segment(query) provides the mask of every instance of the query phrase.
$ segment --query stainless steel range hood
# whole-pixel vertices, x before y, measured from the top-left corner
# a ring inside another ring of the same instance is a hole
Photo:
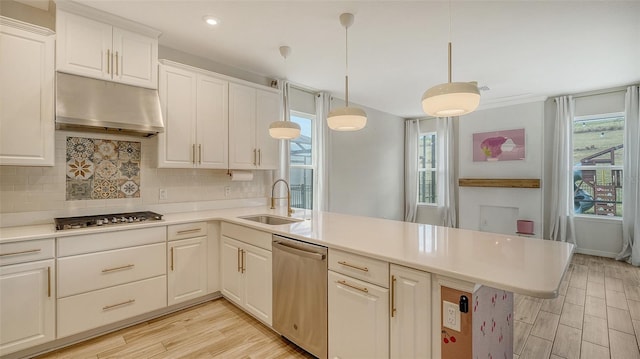
[[[159,97],[156,90],[138,87],[62,73],[57,73],[56,82],[56,129],[116,133],[143,136],[152,136],[164,130]]]

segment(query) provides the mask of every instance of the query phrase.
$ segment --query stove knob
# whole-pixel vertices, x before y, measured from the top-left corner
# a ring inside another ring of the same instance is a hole
[[[134,218],[133,217],[129,217],[128,220],[129,224],[130,223],[134,222]]]
[[[112,218],[112,223],[118,223],[118,219],[115,217]]]
[[[96,221],[96,225],[98,226],[102,226],[103,222],[102,219],[97,219]]]
[[[108,224],[109,223],[109,219],[105,217],[102,221],[103,221],[103,224]]]
[[[122,217],[121,217],[119,221],[123,223],[128,221],[127,220],[124,216]]]

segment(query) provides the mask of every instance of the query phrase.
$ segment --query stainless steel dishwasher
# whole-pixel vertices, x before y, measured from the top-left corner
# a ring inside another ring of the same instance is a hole
[[[320,246],[276,235],[273,235],[272,249],[273,257],[273,328],[283,336],[313,355],[322,359],[327,358],[327,329],[327,247]]]

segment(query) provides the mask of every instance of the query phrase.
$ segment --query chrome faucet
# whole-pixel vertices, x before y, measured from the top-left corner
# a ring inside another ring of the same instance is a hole
[[[293,212],[293,211],[291,207],[291,196],[290,187],[287,181],[283,179],[279,179],[274,182],[274,183],[272,187],[271,200],[271,209],[275,209],[275,200],[278,199],[283,199],[286,197],[277,197],[279,198],[274,197],[274,192],[276,184],[283,181],[287,188],[287,197],[288,216],[290,217]]]

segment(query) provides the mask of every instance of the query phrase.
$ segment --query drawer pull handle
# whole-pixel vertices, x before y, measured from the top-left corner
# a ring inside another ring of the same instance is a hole
[[[359,270],[366,272],[367,272],[370,270],[366,267],[364,267],[355,265],[348,263],[345,261],[339,261],[338,264]]]
[[[134,303],[135,301],[135,299],[131,299],[129,300],[124,302],[111,305],[108,305],[103,307],[103,311],[104,311],[117,307],[125,305]]]
[[[136,265],[132,264],[122,266],[113,268],[102,269],[102,273],[106,273],[120,270],[129,269],[134,267]]]
[[[47,267],[47,289],[48,297],[51,297],[51,267]]]
[[[198,232],[202,230],[202,228],[192,228],[194,229],[181,230],[176,232],[178,235],[185,234],[194,233]]]
[[[107,74],[111,74],[110,66],[112,59],[112,58],[109,48],[107,51]]]
[[[241,272],[242,265],[241,264],[241,250],[239,247],[237,250],[237,262],[238,266],[237,271],[240,272]]]
[[[34,253],[37,253],[42,251],[42,249],[30,249],[32,250],[28,250],[16,252],[6,253],[0,254],[0,257],[18,255]]]
[[[198,147],[199,154],[198,159],[198,163],[201,164],[202,164],[202,144],[199,144]]]
[[[350,284],[344,280],[338,280],[337,283],[357,290],[366,293],[368,293],[368,289],[365,287],[361,287],[351,284]]]

